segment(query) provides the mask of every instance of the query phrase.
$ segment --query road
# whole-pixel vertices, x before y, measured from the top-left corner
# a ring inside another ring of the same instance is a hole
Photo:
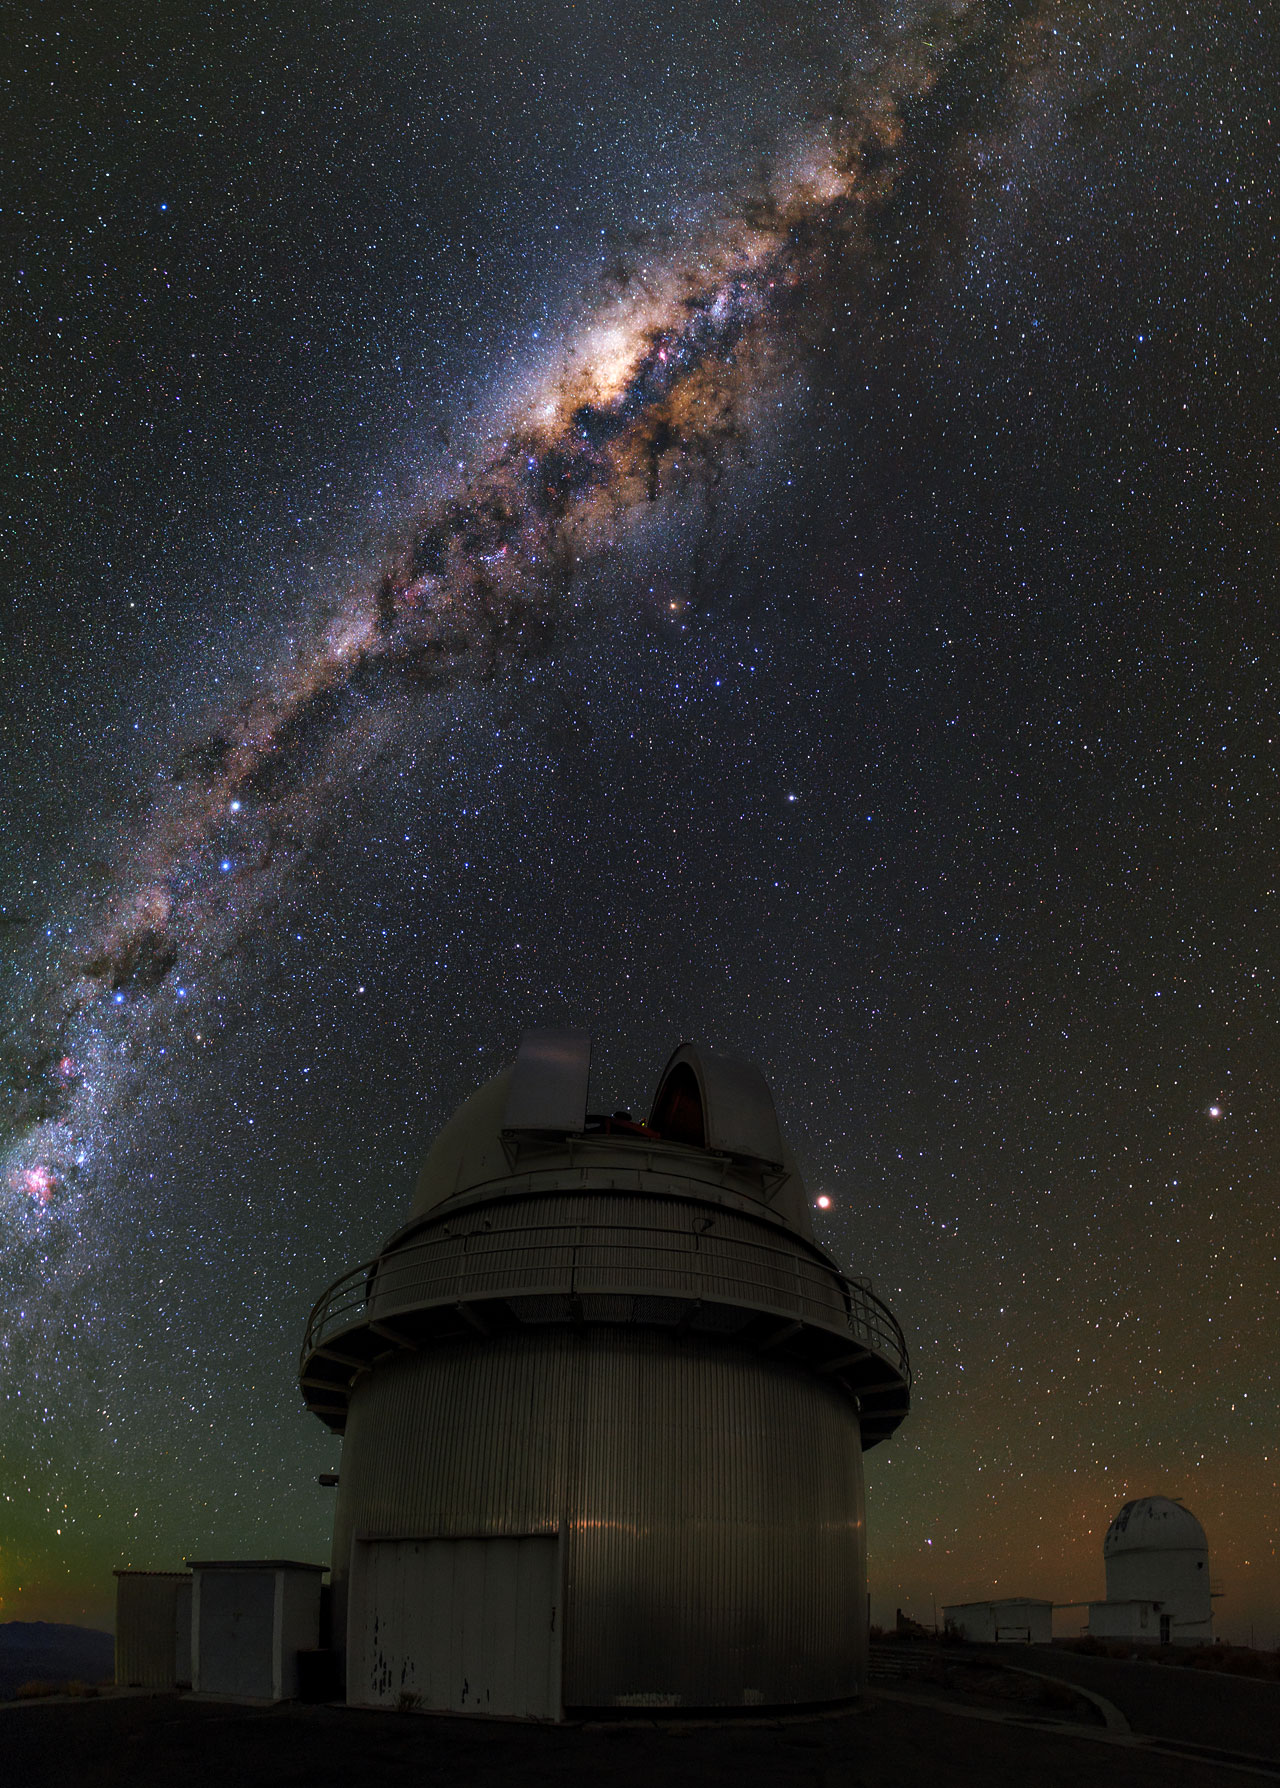
[[[965,1648],[999,1657],[1001,1662],[1050,1674],[1101,1693],[1121,1710],[1137,1733],[1280,1760],[1280,1683],[1174,1666],[1090,1656],[1051,1647],[1000,1647]]]

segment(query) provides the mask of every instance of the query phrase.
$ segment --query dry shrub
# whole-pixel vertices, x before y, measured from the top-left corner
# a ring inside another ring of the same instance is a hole
[[[62,1695],[80,1698],[97,1697],[101,1692],[100,1687],[78,1679],[59,1681],[33,1679],[19,1686],[14,1692],[15,1699],[36,1699]]]
[[[1280,1679],[1280,1653],[1253,1650],[1246,1647],[1220,1645],[1187,1648],[1177,1661],[1190,1668],[1271,1680]]]

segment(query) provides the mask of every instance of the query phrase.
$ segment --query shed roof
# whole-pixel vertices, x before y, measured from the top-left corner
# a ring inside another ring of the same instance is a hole
[[[187,1560],[191,1571],[202,1570],[292,1570],[324,1574],[330,1566],[301,1561],[282,1559],[232,1559],[228,1560]]]
[[[944,1612],[960,1612],[972,1609],[989,1608],[1025,1607],[1029,1606],[1053,1608],[1055,1604],[1050,1599],[1027,1597],[1013,1597],[944,1605]]]

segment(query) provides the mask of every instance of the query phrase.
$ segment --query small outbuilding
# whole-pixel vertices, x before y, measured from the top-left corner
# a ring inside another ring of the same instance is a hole
[[[944,1623],[947,1631],[971,1643],[1051,1644],[1053,1601],[1031,1598],[1009,1598],[948,1606],[943,1609]]]
[[[159,1571],[116,1569],[115,1683],[119,1686],[165,1690],[191,1687],[191,1634],[192,1578],[189,1571]]]
[[[326,1567],[289,1560],[232,1560],[228,1561],[192,1561],[191,1642],[192,1687],[196,1693],[226,1699],[267,1702],[295,1699],[298,1694],[298,1652],[317,1648],[320,1625],[321,1580]]]

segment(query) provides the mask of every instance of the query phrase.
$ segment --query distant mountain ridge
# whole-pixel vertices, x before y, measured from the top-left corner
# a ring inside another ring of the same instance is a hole
[[[114,1641],[111,1634],[66,1623],[12,1621],[0,1623],[0,1699],[12,1699],[17,1688],[29,1681],[61,1682],[78,1679],[93,1684],[112,1678],[114,1667]]]

